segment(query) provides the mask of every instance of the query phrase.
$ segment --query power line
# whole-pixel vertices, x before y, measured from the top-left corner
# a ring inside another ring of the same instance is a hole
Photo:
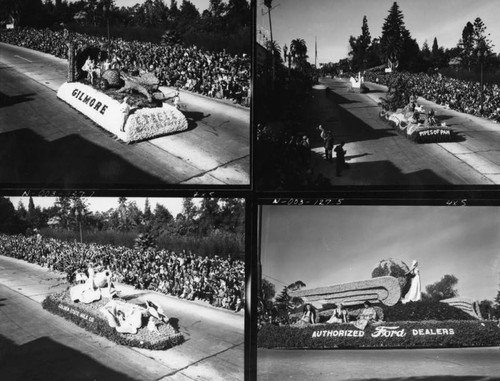
[[[277,279],[265,274],[262,274],[262,276],[273,280],[285,286],[287,286],[289,285]]]

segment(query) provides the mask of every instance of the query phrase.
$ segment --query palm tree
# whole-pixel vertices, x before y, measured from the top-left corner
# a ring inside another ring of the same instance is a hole
[[[266,40],[266,46],[265,46],[268,51],[273,53],[275,60],[277,60],[281,62],[281,48],[277,42],[275,41],[268,40],[267,42]]]
[[[307,48],[305,40],[300,38],[292,40],[290,47],[290,53],[292,56],[292,62],[296,68],[301,68],[307,60],[308,56],[307,55]]]

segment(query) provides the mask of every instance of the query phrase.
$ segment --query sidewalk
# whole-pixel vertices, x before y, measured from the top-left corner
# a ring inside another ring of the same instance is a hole
[[[136,290],[127,285],[117,284],[117,289],[126,295],[133,295],[140,300],[147,296],[160,304],[169,317],[177,318],[186,342],[180,345],[165,351],[154,351],[124,347],[90,333],[63,319],[53,315],[42,309],[39,303],[49,294],[65,289],[67,285],[62,274],[20,260],[0,256],[0,354],[0,361],[6,347],[14,353],[24,354],[23,360],[29,364],[42,347],[50,347],[54,357],[49,353],[45,353],[48,363],[68,352],[74,367],[53,374],[61,377],[65,371],[67,376],[58,379],[73,379],[80,364],[86,363],[99,376],[94,379],[167,380],[243,380],[244,358],[244,317],[242,311],[238,314],[156,293]],[[8,369],[11,375],[21,370],[12,365]]]

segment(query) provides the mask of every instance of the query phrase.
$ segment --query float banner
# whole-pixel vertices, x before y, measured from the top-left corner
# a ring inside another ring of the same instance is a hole
[[[58,91],[57,96],[61,99],[124,142],[140,141],[176,132],[187,130],[188,126],[187,120],[183,113],[171,105],[164,103],[162,107],[136,109],[127,114],[130,109],[107,95],[87,85],[77,82],[63,84]]]
[[[103,128],[125,141],[125,133],[121,131],[126,120],[126,116],[122,109],[121,103],[101,92],[96,90],[90,86],[77,82],[65,83],[58,89],[57,96],[68,104]]]
[[[270,324],[263,325],[257,334],[257,346],[264,348],[316,348],[320,349],[339,348],[393,348],[434,347],[492,346],[500,346],[500,328],[496,321],[467,320],[462,321],[448,320],[446,321],[409,321],[387,322],[375,324],[368,324],[364,330],[357,329],[354,325],[349,323],[331,324],[319,324],[303,327],[291,325],[284,325],[278,326]]]
[[[407,330],[398,326],[378,326],[369,334],[372,338],[395,337],[404,337],[409,334],[413,336],[444,335],[454,335],[455,333],[453,328],[415,328]],[[320,330],[312,332],[312,338],[329,337],[365,337],[365,331],[355,329],[351,330],[340,329],[338,330]]]

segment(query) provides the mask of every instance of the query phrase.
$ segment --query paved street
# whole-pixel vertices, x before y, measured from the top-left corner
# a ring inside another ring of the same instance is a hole
[[[316,173],[322,173],[328,177],[334,185],[409,185],[413,186],[444,185],[492,185],[500,182],[500,125],[469,116],[433,106],[444,121],[462,136],[463,142],[434,144],[416,144],[397,134],[390,125],[380,119],[378,115],[381,109],[377,106],[378,98],[384,94],[384,89],[371,84],[373,90],[367,94],[360,94],[352,91],[348,82],[338,79],[321,79],[319,89],[313,89],[302,110],[305,120],[306,132],[310,137],[314,155],[312,165]],[[333,131],[336,145],[342,140],[346,141],[346,160],[352,167],[344,172],[340,178],[335,177],[335,164],[327,163],[323,158],[324,153],[323,142],[316,128],[320,124]],[[429,106],[430,102],[418,100],[425,106]],[[329,93],[325,92],[325,87],[331,88]]]
[[[40,302],[49,294],[68,287],[62,275],[44,268],[0,255],[0,380],[7,380],[51,379],[64,380],[204,380],[243,380],[244,358],[244,314],[213,308],[205,304],[190,302],[152,292],[134,290],[129,286],[118,284],[117,288],[124,294],[142,300],[147,297],[161,305],[170,318],[178,319],[179,328],[186,340],[183,344],[164,351],[152,351],[121,346],[84,330],[60,317],[55,316],[42,309]]]
[[[487,381],[500,380],[500,347],[487,348],[426,349],[376,350],[280,350],[258,349],[258,380],[316,380],[350,380],[433,381],[438,380],[473,381]]]
[[[112,136],[56,97],[56,89],[66,81],[67,61],[23,48],[0,43],[0,183],[47,186],[54,184],[79,187],[91,185],[101,186],[128,187],[132,185],[157,186],[167,184],[183,184],[248,185],[250,168],[249,147],[250,142],[249,109],[183,92],[180,97],[182,106],[189,123],[189,129],[183,132],[129,145],[115,140]]]

